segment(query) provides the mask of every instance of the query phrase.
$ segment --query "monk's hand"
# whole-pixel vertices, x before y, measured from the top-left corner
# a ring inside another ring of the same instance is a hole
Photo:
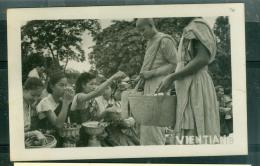
[[[153,72],[151,71],[144,71],[140,73],[140,77],[144,79],[145,80],[149,79],[153,77]]]
[[[167,75],[169,76],[165,77],[159,85],[156,91],[156,93],[165,92],[167,92],[171,86],[173,82],[172,76],[171,75]]]
[[[141,78],[139,74],[134,80],[133,78],[133,82],[134,84],[138,83],[138,82]]]

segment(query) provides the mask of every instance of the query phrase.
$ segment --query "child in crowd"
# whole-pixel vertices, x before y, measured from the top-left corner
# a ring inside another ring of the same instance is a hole
[[[106,108],[114,104],[114,101],[112,97],[112,88],[110,84],[109,86],[107,86],[104,90],[103,94],[102,95],[95,98],[95,100],[97,104],[98,109],[101,115],[106,109]],[[105,82],[105,79],[101,82],[101,83]]]
[[[122,114],[128,114],[127,111],[129,110],[124,110],[122,107],[122,102],[121,98],[122,92],[126,91],[130,86],[129,84],[125,83],[120,83],[116,88],[114,92],[114,96],[115,102],[113,106],[109,108],[107,108],[103,115],[105,123],[107,121],[109,125],[107,126],[105,130],[107,134],[107,136],[105,139],[105,143],[109,146],[123,146],[140,145],[139,140],[136,133],[134,129],[135,121],[132,117],[123,118]]]
[[[231,133],[233,132],[233,127],[232,110],[232,100],[230,96],[225,94],[224,88],[220,85],[218,86],[216,86],[217,96],[219,105],[220,117],[220,135],[223,136],[227,136]]]

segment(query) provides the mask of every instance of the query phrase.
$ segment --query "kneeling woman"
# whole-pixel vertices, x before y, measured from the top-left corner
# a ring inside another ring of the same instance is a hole
[[[115,80],[123,78],[127,75],[120,71],[118,72],[112,76],[106,81],[97,87],[96,86],[96,77],[93,75],[89,73],[82,73],[79,77],[76,82],[76,94],[74,98],[71,106],[71,110],[70,117],[72,122],[77,122],[75,123],[81,124],[88,121],[97,121],[101,119],[101,114],[100,110],[98,110],[97,104],[95,100],[95,98],[103,94],[106,88]],[[87,146],[86,144],[88,137],[85,133],[81,130],[79,146]]]
[[[41,120],[41,127],[45,129],[49,130],[53,129],[57,131],[57,130],[62,128],[67,118],[69,107],[71,103],[74,96],[74,92],[73,89],[67,88],[67,83],[68,85],[67,79],[63,73],[59,72],[52,74],[51,76],[48,83],[47,88],[49,95],[40,101],[40,102],[37,106],[37,111],[39,115],[39,119]],[[57,134],[56,133],[56,137],[58,142],[57,147],[61,146],[62,143],[60,138],[59,138]]]
[[[25,136],[25,140],[30,138],[33,137],[37,137],[38,140],[43,143],[47,141],[45,137],[41,132],[36,129],[38,128],[37,121],[37,115],[36,110],[32,109],[34,108],[33,105],[40,97],[42,93],[43,89],[43,85],[40,79],[36,78],[28,78],[25,82],[23,88],[23,100],[24,120],[24,126]],[[25,142],[26,147],[28,147],[27,142]]]

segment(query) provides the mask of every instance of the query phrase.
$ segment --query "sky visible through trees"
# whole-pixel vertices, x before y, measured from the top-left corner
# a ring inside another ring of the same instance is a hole
[[[96,45],[95,44],[92,39],[92,37],[87,30],[82,36],[83,41],[82,42],[82,48],[85,52],[86,60],[83,62],[69,61],[67,68],[70,69],[70,68],[76,70],[80,72],[87,71],[89,71],[91,67],[91,65],[88,58],[88,54],[90,53],[92,49],[90,47],[94,45]],[[101,28],[103,29],[111,25],[112,24],[112,20],[100,20]],[[204,18],[210,25],[213,28],[216,18],[217,17],[212,17],[208,18]]]

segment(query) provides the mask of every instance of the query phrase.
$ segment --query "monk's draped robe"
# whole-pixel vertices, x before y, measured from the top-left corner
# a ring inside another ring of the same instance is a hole
[[[149,40],[147,44],[146,51],[143,64],[141,69],[141,73],[143,71],[148,71],[151,65],[153,57],[156,56],[151,68],[151,70],[156,70],[154,69],[160,70],[160,67],[162,67],[166,65],[172,65],[172,66],[168,71],[161,75],[155,76],[149,79],[145,80],[144,91],[144,95],[150,94],[154,94],[160,83],[164,77],[175,70],[174,66],[175,67],[177,63],[176,56],[177,53],[176,44],[175,40],[168,35],[158,32],[153,38]],[[147,126],[141,125],[140,128],[140,139],[141,145],[161,145],[165,144],[165,127]],[[159,48],[157,52],[157,50],[158,46]]]
[[[194,74],[175,81],[175,87],[177,95],[177,117],[176,121],[175,130],[179,136],[184,136],[183,133],[184,130],[194,130],[197,136],[219,136],[220,132],[220,124],[219,115],[216,92],[214,87],[213,82],[208,72],[208,66],[206,66]],[[213,33],[211,29],[207,23],[202,19],[198,18],[193,20],[188,26],[184,28],[184,31],[178,48],[177,59],[178,65],[177,63],[176,73],[180,70],[192,60],[195,56],[194,41],[200,42],[208,51],[210,57],[209,64],[214,60],[216,53],[216,41]]]

